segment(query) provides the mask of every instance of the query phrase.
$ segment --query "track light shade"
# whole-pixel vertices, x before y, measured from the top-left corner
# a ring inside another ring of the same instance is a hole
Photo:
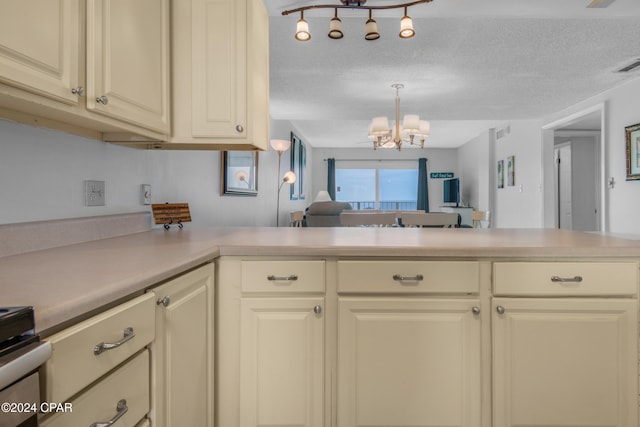
[[[297,22],[297,24],[295,38],[300,41],[308,41],[311,37],[309,30],[308,24],[306,20],[304,20],[302,12],[301,13],[301,17]]]
[[[375,40],[381,37],[380,36],[377,26],[377,22],[372,18],[369,18],[366,22],[365,29],[366,34],[365,35],[365,39],[368,40]]]
[[[330,27],[329,31],[328,36],[333,39],[339,39],[343,38],[342,25],[342,21],[336,16],[330,20]]]
[[[406,9],[405,11],[405,15],[401,20],[401,26],[399,36],[402,38],[410,38],[414,36],[415,32],[413,28],[412,19],[410,16],[406,15]]]

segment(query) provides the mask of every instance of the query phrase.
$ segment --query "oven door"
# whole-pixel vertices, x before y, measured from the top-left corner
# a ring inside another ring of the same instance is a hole
[[[36,342],[0,358],[0,407],[0,427],[28,427],[37,426],[37,416],[40,405],[39,376],[37,369],[51,356],[51,344],[47,342]]]

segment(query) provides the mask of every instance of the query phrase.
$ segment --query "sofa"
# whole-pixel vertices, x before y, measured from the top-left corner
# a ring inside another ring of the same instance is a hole
[[[307,227],[340,227],[340,213],[344,210],[351,210],[352,208],[348,202],[330,201],[318,201],[313,203],[306,209],[304,222]]]

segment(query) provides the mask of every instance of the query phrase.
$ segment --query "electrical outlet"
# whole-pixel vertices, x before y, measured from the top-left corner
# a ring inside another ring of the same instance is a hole
[[[106,194],[105,189],[105,181],[101,181],[85,180],[85,206],[105,206],[105,198]]]
[[[141,201],[143,205],[150,205],[151,203],[151,185],[147,184],[142,184],[141,187]]]

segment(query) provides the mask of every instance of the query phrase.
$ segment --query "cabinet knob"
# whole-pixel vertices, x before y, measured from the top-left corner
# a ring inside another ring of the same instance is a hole
[[[497,313],[501,315],[505,313],[505,308],[502,306],[497,306],[496,309]]]
[[[165,307],[167,307],[170,303],[170,298],[167,296],[166,296],[162,298],[157,300],[157,305],[161,305]]]
[[[479,315],[481,311],[479,307],[475,306],[473,307],[472,308],[472,313],[475,315]]]
[[[320,314],[322,311],[322,307],[320,305],[316,305],[313,310],[315,314]]]
[[[244,130],[243,126],[241,125],[237,125],[235,128],[238,133],[242,133]]]
[[[103,95],[97,98],[96,97],[96,102],[101,103],[99,104],[107,105],[109,101],[107,97]]]
[[[74,94],[80,96],[84,96],[85,92],[85,91],[84,87],[80,86],[76,87],[71,89],[72,94]]]

